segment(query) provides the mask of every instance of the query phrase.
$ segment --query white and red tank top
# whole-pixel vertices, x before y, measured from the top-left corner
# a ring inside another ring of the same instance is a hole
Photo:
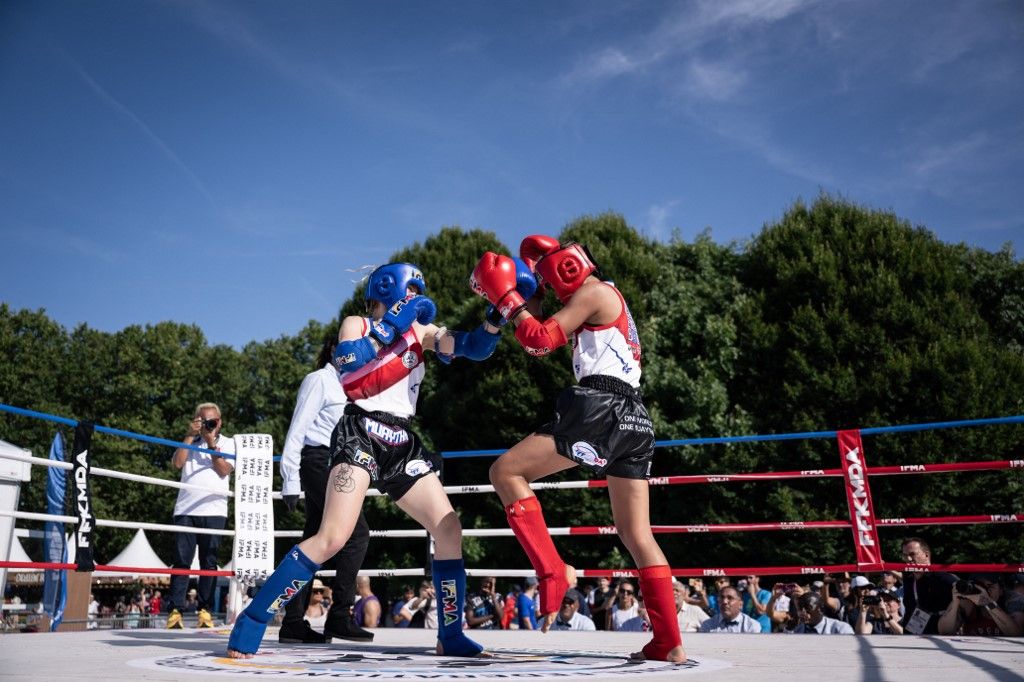
[[[626,382],[635,388],[639,388],[641,371],[641,346],[635,323],[621,294],[612,284],[605,282],[618,296],[622,306],[621,313],[615,321],[606,325],[583,325],[573,334],[573,369],[577,381],[587,376],[596,375],[609,375]]]
[[[405,418],[410,418],[415,415],[419,388],[425,373],[423,349],[414,329],[410,328],[396,341],[389,346],[380,350],[375,358],[358,369],[341,375],[341,383],[347,398],[366,411],[381,411]],[[363,336],[369,331],[369,319],[363,318]]]

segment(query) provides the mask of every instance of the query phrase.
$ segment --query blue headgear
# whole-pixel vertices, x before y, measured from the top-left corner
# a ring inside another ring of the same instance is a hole
[[[365,296],[367,301],[380,301],[388,308],[407,295],[408,286],[412,285],[418,289],[420,294],[426,294],[426,285],[422,274],[417,266],[407,263],[391,263],[376,268],[370,275],[368,279]]]

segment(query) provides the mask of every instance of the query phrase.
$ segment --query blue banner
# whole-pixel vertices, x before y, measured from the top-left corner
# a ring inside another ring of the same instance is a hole
[[[66,602],[66,570],[46,570],[44,576],[43,610],[51,617],[51,631],[56,631],[62,620]],[[67,549],[63,523],[47,521],[44,530],[44,562],[67,563]],[[47,476],[47,513],[53,515],[65,515],[66,478],[66,471],[57,467],[50,467]],[[64,443],[61,433],[57,431],[50,449],[49,460],[65,462]]]

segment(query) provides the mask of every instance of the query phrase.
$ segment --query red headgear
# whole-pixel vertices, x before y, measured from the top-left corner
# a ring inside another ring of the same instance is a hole
[[[561,302],[565,303],[590,275],[599,269],[584,246],[574,242],[562,245],[552,238],[542,235],[533,235],[524,239],[520,247],[520,257],[529,264],[533,265],[541,284],[549,284]]]

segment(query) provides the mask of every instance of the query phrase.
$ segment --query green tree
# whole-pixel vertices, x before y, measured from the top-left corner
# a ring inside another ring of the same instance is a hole
[[[798,202],[777,225],[767,226],[744,254],[741,279],[750,292],[750,304],[740,326],[741,368],[731,389],[760,432],[785,432],[964,419],[1020,413],[1022,405],[1019,390],[1024,374],[1021,352],[1000,338],[974,296],[963,249],[943,244],[924,228],[913,228],[890,213],[865,209],[824,195],[808,208]],[[1013,475],[995,490],[988,476],[966,475],[927,476],[909,495],[906,481],[872,478],[879,514],[890,517],[953,514],[952,499],[961,510],[1015,509],[1021,496],[1020,477]],[[933,431],[917,435],[868,439],[865,445],[869,465],[1009,457],[1021,445],[1022,431],[1018,426],[997,429]],[[787,501],[770,494],[761,510],[785,506],[809,519],[845,518],[845,500],[832,482],[793,487],[806,493]],[[838,464],[834,442],[807,441],[784,447],[765,447],[763,459],[780,468],[816,468]],[[1011,534],[997,526],[967,528],[946,526],[927,529],[936,546],[969,547],[982,535],[988,538],[990,558],[1012,556]],[[809,561],[851,560],[849,544],[820,544],[816,555],[804,553]],[[1003,309],[990,301],[988,310]],[[887,535],[907,534],[905,529]]]

